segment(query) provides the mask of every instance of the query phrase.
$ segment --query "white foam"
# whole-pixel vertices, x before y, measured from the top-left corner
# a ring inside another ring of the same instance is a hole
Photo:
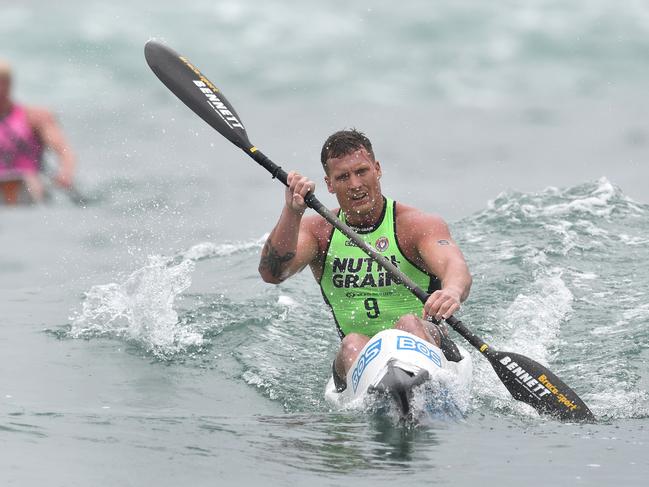
[[[294,299],[289,296],[285,295],[280,295],[278,298],[277,303],[280,305],[293,308],[298,306],[298,303]]]
[[[619,383],[610,383],[608,387],[604,387],[598,386],[599,391],[596,396],[596,402],[593,403],[594,409],[593,413],[600,417],[606,417],[619,419],[645,417],[649,414],[649,409],[646,404],[649,404],[649,394],[645,391],[641,391],[637,390],[633,391],[624,390]]]
[[[269,234],[267,233],[258,239],[253,241],[215,244],[211,242],[202,242],[191,247],[187,250],[179,254],[180,258],[196,261],[216,257],[228,256],[240,252],[256,248],[261,248],[266,240]]]
[[[520,293],[503,312],[499,327],[509,330],[509,339],[502,343],[498,343],[498,349],[515,351],[523,354],[541,363],[547,364],[551,347],[556,343],[561,323],[572,310],[573,295],[562,279],[563,269],[553,268],[542,272],[530,285],[525,293]],[[513,408],[518,414],[532,416],[537,414],[531,406],[512,400],[510,394],[495,375],[490,365],[484,360],[475,360],[475,368],[474,389],[478,394],[480,400],[486,400],[498,409]]]
[[[425,411],[431,413],[451,416],[455,417],[464,415],[470,406],[472,396],[471,387],[465,383],[455,374],[447,370],[442,370],[424,387],[417,389],[414,394],[412,406],[415,414],[419,411]]]
[[[627,234],[622,233],[617,236],[624,244],[631,246],[641,246],[649,244],[649,238],[635,236],[631,236]]]
[[[171,258],[162,256],[149,256],[147,265],[130,274],[123,282],[95,285],[86,293],[81,312],[72,318],[69,335],[74,338],[89,338],[99,336],[110,336],[135,341],[149,351],[160,357],[172,355],[189,347],[203,346],[204,339],[201,331],[179,321],[174,305],[176,298],[191,286],[191,276],[195,268],[195,262],[207,258],[225,256],[261,246],[266,237],[248,242],[216,244],[209,242],[199,243]]]
[[[536,279],[527,293],[518,295],[514,301],[505,312],[505,322],[513,331],[506,347],[514,349],[522,350],[536,360],[542,361],[547,363],[549,347],[554,343],[560,330],[560,323],[572,309],[573,295],[562,279],[562,268],[553,268]]]
[[[150,256],[146,266],[134,272],[122,283],[112,283],[94,286],[86,293],[81,313],[72,320],[70,335],[75,338],[107,335],[121,337],[136,341],[144,345],[147,350],[163,355],[189,346],[202,344],[202,336],[178,324],[178,316],[173,307],[176,297],[190,286],[195,263],[188,260],[170,266],[165,258],[158,256]]]
[[[518,221],[518,213],[529,219],[550,218],[574,218],[575,214],[586,214],[598,217],[609,217],[616,208],[616,199],[622,201],[628,208],[637,213],[643,213],[642,209],[632,200],[624,195],[607,178],[602,177],[593,184],[583,187],[560,190],[554,187],[548,187],[543,192],[534,194],[501,193],[495,199],[488,202],[488,209],[490,213],[495,212],[501,215],[506,215],[513,221]],[[589,231],[594,232],[602,231],[590,222],[582,220],[581,225],[585,225]],[[564,200],[553,204],[547,203],[558,198]],[[558,224],[554,220],[552,224]]]

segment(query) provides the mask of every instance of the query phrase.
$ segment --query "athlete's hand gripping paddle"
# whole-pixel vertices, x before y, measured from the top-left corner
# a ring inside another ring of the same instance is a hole
[[[236,111],[215,85],[185,58],[161,43],[151,40],[145,44],[145,56],[147,63],[163,84],[194,112],[227,139],[242,150],[286,186],[288,174],[250,143],[246,130]],[[445,321],[489,360],[497,375],[515,399],[529,404],[541,413],[555,416],[563,420],[574,421],[595,421],[594,415],[573,390],[547,368],[523,355],[494,350],[472,332],[460,321],[451,316]],[[324,206],[313,194],[309,193],[304,200],[307,204],[382,266],[395,279],[399,281],[418,297],[424,303],[429,296],[387,259],[371,247]]]

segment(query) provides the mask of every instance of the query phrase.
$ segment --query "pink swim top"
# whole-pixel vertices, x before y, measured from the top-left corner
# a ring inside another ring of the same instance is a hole
[[[0,120],[0,175],[13,172],[24,173],[35,173],[39,171],[43,149],[42,143],[29,122],[26,110],[18,105],[14,105],[10,113]]]

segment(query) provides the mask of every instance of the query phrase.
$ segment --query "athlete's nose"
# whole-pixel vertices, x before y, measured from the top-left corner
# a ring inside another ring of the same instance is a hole
[[[349,179],[350,189],[354,190],[360,188],[362,185],[361,179],[358,175],[352,174]]]

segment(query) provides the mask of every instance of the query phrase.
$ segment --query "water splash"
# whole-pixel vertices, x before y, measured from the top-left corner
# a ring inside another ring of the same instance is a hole
[[[224,257],[251,250],[261,248],[268,237],[268,232],[257,240],[246,242],[224,243],[218,244],[210,242],[205,242],[197,244],[187,250],[180,253],[172,260],[176,261],[190,260],[197,261],[218,257]]]
[[[207,242],[198,244],[172,257],[150,256],[146,265],[132,273],[121,283],[95,285],[86,293],[81,311],[73,316],[67,336],[74,338],[112,337],[126,340],[137,344],[158,358],[166,359],[189,350],[203,347],[209,341],[204,337],[208,324],[189,319],[180,319],[175,307],[176,299],[191,286],[191,275],[195,269],[195,262],[211,258],[228,256],[260,246],[260,239],[251,242],[216,244]]]
[[[533,282],[529,289],[518,295],[504,312],[502,321],[504,329],[511,329],[510,338],[503,344],[504,348],[522,350],[541,362],[547,364],[549,360],[549,349],[555,345],[561,330],[561,324],[572,310],[573,295],[566,285],[561,276],[562,270],[558,268],[553,268]]]
[[[460,317],[495,348],[521,353],[550,367],[585,400],[599,419],[646,417],[649,413],[649,397],[644,393],[647,376],[644,365],[649,344],[649,305],[644,291],[649,285],[649,275],[634,263],[649,260],[649,206],[631,201],[605,179],[565,189],[550,188],[540,193],[511,193],[499,196],[489,208],[458,223],[453,232],[468,259],[475,280],[471,296]],[[213,367],[227,356],[231,380],[244,381],[291,412],[329,410],[322,394],[338,344],[335,326],[310,275],[302,274],[278,286],[264,286],[256,276],[256,253],[263,239],[229,244],[200,243],[171,257],[152,257],[146,265],[121,282],[92,287],[69,330],[69,336],[89,338],[106,336],[131,341],[160,358],[185,358],[195,349],[215,352],[201,355],[199,366]],[[537,414],[531,407],[513,400],[484,358],[471,349],[474,366],[473,396],[456,408],[469,414],[476,411],[535,418]],[[209,259],[222,270],[237,277],[215,293],[187,294],[196,263]],[[448,397],[427,397],[442,409]]]
[[[466,321],[478,323],[478,331],[497,348],[516,351],[547,365],[577,391],[599,417],[643,417],[649,410],[648,398],[639,388],[644,376],[639,360],[643,344],[649,344],[647,300],[642,290],[649,286],[649,275],[629,266],[632,261],[643,262],[649,258],[648,223],[649,207],[630,199],[606,179],[602,178],[597,181],[563,189],[549,188],[540,193],[505,193],[498,196],[487,209],[460,222],[459,239],[474,274],[474,285]],[[537,414],[530,408],[512,401],[484,360],[477,358],[476,363],[476,406],[528,415]]]
[[[147,265],[131,274],[123,283],[112,283],[94,286],[86,293],[81,313],[72,320],[69,336],[75,338],[87,338],[101,336],[109,336],[123,338],[141,343],[147,350],[158,356],[166,356],[191,346],[200,346],[203,342],[202,336],[188,328],[178,326],[178,314],[173,308],[176,297],[191,286],[191,274],[194,269],[194,262],[187,260],[169,266],[168,259],[158,256],[151,256]]]
[[[420,421],[424,418],[429,419],[462,419],[470,408],[472,395],[472,388],[469,383],[469,387],[454,374],[449,371],[441,371],[428,383],[414,393],[412,405],[415,417]]]

